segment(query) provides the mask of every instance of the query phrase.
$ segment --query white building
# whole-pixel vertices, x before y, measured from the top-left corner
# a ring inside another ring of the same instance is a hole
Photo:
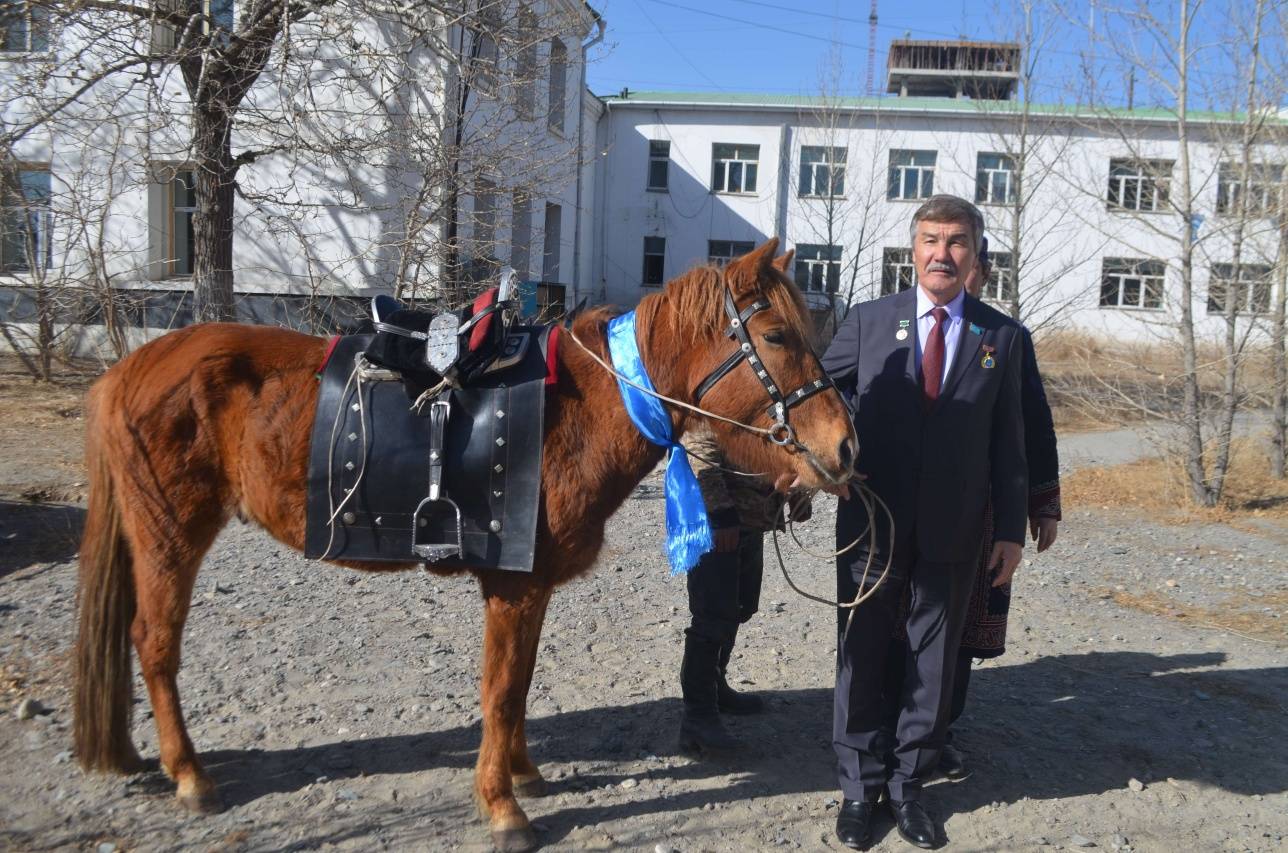
[[[458,204],[460,259],[514,264],[524,280],[540,282],[541,300],[572,305],[591,273],[589,202],[593,195],[593,140],[602,103],[585,89],[585,51],[603,35],[603,20],[581,0],[519,0],[490,19],[498,38],[457,21],[431,20],[427,36],[385,19],[354,17],[350,3],[321,7],[282,36],[244,103],[233,140],[233,153],[265,152],[238,172],[232,261],[239,317],[294,325],[320,305],[324,326],[354,309],[331,299],[412,290],[439,273],[443,195],[425,175],[456,167],[462,188]],[[147,336],[184,323],[191,314],[194,194],[187,93],[177,61],[156,61],[110,77],[11,146],[0,246],[0,319],[21,338],[33,330],[41,294],[55,298],[59,335],[75,320],[88,321],[90,350],[102,318],[93,308],[105,293],[134,293],[131,319],[147,327]],[[115,18],[109,40],[91,11],[61,21],[18,0],[2,0],[7,19],[0,54],[0,131],[8,131],[79,85],[95,66],[133,50],[162,56],[178,37],[173,27]],[[208,13],[215,27],[236,30],[240,3],[205,0],[194,7]],[[460,146],[450,148],[457,115],[463,115]],[[466,77],[472,92],[465,110],[458,108]],[[458,150],[457,164],[439,162]]]
[[[846,305],[907,287],[913,283],[908,231],[912,213],[931,193],[951,193],[976,202],[985,215],[995,269],[990,294],[1002,303],[1013,281],[1012,204],[1021,172],[1027,184],[1020,223],[1021,269],[1018,286],[1021,317],[1034,328],[1055,323],[1118,338],[1166,335],[1166,321],[1178,313],[1178,261],[1184,223],[1168,206],[1168,193],[1180,194],[1176,123],[1162,111],[1115,112],[1029,107],[1024,158],[1018,156],[1023,106],[1015,101],[988,101],[949,97],[823,98],[648,92],[606,97],[598,142],[601,150],[595,264],[601,299],[627,305],[694,264],[729,258],[774,235],[796,249],[796,278],[815,309],[840,313]],[[1197,200],[1194,311],[1202,332],[1216,331],[1232,254],[1238,121],[1191,117],[1191,172]],[[1278,241],[1272,216],[1245,218],[1240,305],[1250,316],[1264,316],[1272,304]],[[1288,152],[1282,134],[1253,151],[1252,213],[1269,214],[1281,189]]]

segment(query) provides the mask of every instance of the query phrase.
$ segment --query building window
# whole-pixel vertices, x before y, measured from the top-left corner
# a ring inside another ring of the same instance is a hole
[[[1016,195],[1016,183],[1014,159],[1008,155],[995,153],[979,153],[977,159],[975,203],[980,204],[1009,204],[1014,202]]]
[[[469,29],[472,37],[471,50],[471,67],[473,71],[473,86],[483,93],[491,94],[495,92],[498,57],[498,48],[493,32],[496,23],[485,17],[476,27]]]
[[[743,193],[755,193],[757,184],[759,145],[715,143],[713,147],[713,167],[712,188],[713,192]]]
[[[1246,195],[1247,213],[1251,216],[1274,216],[1280,212],[1284,174],[1284,166],[1275,164],[1250,164],[1246,180],[1242,180],[1241,169],[1237,164],[1221,164],[1219,168],[1216,211],[1220,214],[1239,214],[1240,196]]]
[[[1018,298],[1018,291],[1014,274],[1013,257],[1010,252],[997,252],[989,251],[988,256],[991,266],[988,278],[981,293],[983,299],[1005,303],[1014,303]]]
[[[885,248],[883,252],[882,269],[881,295],[888,295],[912,288],[918,283],[911,248]]]
[[[933,186],[934,171],[937,155],[936,151],[914,150],[891,150],[889,158],[888,200],[917,200],[929,198],[934,193]]]
[[[495,250],[497,188],[495,183],[485,178],[477,178],[474,185],[473,200],[473,219],[474,253],[476,258],[492,257]]]
[[[1148,160],[1114,159],[1110,161],[1108,193],[1108,206],[1112,209],[1145,212],[1153,212],[1161,210],[1167,205],[1173,161],[1167,160]]]
[[[0,170],[0,180],[4,181],[0,205],[0,273],[27,273],[48,268],[51,259],[50,234],[52,219],[50,211],[51,173],[47,168],[14,166],[10,164]]]
[[[542,281],[547,282],[560,282],[560,274],[562,215],[562,205],[547,203],[545,209],[544,227]]]
[[[806,197],[843,197],[845,193],[844,185],[847,150],[842,147],[803,146],[801,150],[799,195]]]
[[[536,286],[536,312],[535,323],[544,323],[557,321],[566,314],[566,286],[561,284],[543,283]]]
[[[654,191],[664,191],[668,190],[669,172],[669,154],[670,142],[663,140],[649,140],[649,155],[647,189]]]
[[[748,253],[754,249],[754,242],[746,241],[708,240],[708,262],[717,266],[724,266],[732,260]]]
[[[48,50],[48,11],[43,7],[33,5],[25,0],[0,0],[0,32],[3,36],[0,40],[0,51],[10,53],[40,52]]]
[[[528,6],[520,4],[517,14],[517,38],[521,43],[515,62],[515,110],[522,118],[532,118],[534,114],[538,64],[537,43],[533,39],[538,30],[538,21],[536,16]]]
[[[531,199],[526,191],[519,190],[513,193],[512,198],[510,266],[515,270],[520,281],[528,281],[530,274],[531,230]]]
[[[565,117],[567,49],[559,39],[552,39],[550,43],[550,60],[548,93],[549,97],[547,123],[550,129],[562,135],[564,131]]]
[[[195,248],[193,226],[193,217],[197,209],[195,173],[192,169],[171,165],[154,165],[148,190],[149,202],[149,278],[156,279],[191,276],[194,269]]]
[[[1142,259],[1104,258],[1099,303],[1101,307],[1161,309],[1165,267],[1163,261]]]
[[[1270,312],[1273,267],[1265,265],[1241,264],[1239,271],[1238,285],[1235,289],[1237,297],[1236,309],[1238,313],[1264,314]],[[1235,273],[1233,264],[1218,263],[1212,266],[1208,292],[1207,310],[1209,314],[1225,314],[1226,300]]]
[[[836,293],[839,287],[842,246],[829,245],[797,244],[794,273],[797,286],[801,291]]]
[[[643,241],[643,266],[642,281],[645,286],[659,286],[664,283],[665,251],[665,238],[659,237],[645,237]]]
[[[201,23],[202,34],[210,34],[213,30],[221,36],[220,40],[226,43],[235,23],[234,0],[201,0],[201,11],[203,15]],[[151,50],[155,53],[167,53],[176,49],[178,36],[183,27],[167,22],[153,22],[151,36]],[[154,0],[153,5],[159,14],[167,15],[176,12],[186,17],[189,13],[185,0]]]

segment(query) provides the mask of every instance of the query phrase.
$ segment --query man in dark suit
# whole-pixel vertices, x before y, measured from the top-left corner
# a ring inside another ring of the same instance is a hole
[[[838,506],[837,541],[840,550],[873,525],[875,535],[838,557],[838,597],[849,602],[880,573],[864,567],[892,563],[888,579],[849,621],[840,611],[833,737],[843,801],[837,823],[838,836],[847,846],[864,847],[870,838],[871,815],[882,792],[887,793],[900,836],[919,847],[935,847],[939,832],[920,802],[922,784],[935,767],[948,725],[955,664],[983,532],[984,511],[992,493],[997,538],[988,562],[996,586],[1009,582],[1021,558],[1026,526],[1027,481],[1020,394],[1021,330],[1013,320],[964,293],[963,284],[976,263],[984,226],[980,212],[964,199],[944,195],[932,197],[914,213],[911,230],[917,287],[853,307],[823,359],[823,365],[853,406],[860,448],[857,470],[886,505],[894,524],[879,508],[872,519],[859,499],[842,500]],[[892,630],[906,588],[911,602],[905,627],[910,646],[899,696],[884,690]],[[883,722],[892,714],[898,719],[892,744],[882,733]]]

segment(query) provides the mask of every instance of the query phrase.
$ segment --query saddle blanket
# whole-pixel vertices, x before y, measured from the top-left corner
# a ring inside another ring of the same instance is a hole
[[[413,408],[413,396],[395,373],[359,379],[354,366],[373,338],[370,334],[341,337],[323,369],[310,447],[305,552],[309,558],[363,561],[418,562],[413,543],[455,541],[456,515],[436,510],[417,532],[412,518],[429,491],[430,405]],[[547,366],[537,342],[542,328],[520,327],[511,331],[517,346],[527,334],[526,353],[517,365],[475,379],[466,388],[445,390],[439,398],[449,400],[451,409],[445,432],[442,494],[461,509],[462,556],[438,560],[434,566],[491,568],[523,572],[532,572],[540,494],[544,396]]]

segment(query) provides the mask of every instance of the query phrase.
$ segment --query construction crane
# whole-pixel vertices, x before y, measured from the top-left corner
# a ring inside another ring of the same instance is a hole
[[[875,95],[874,84],[875,61],[878,17],[878,0],[871,0],[870,16],[868,20],[869,24],[867,58],[866,93],[869,97]]]

